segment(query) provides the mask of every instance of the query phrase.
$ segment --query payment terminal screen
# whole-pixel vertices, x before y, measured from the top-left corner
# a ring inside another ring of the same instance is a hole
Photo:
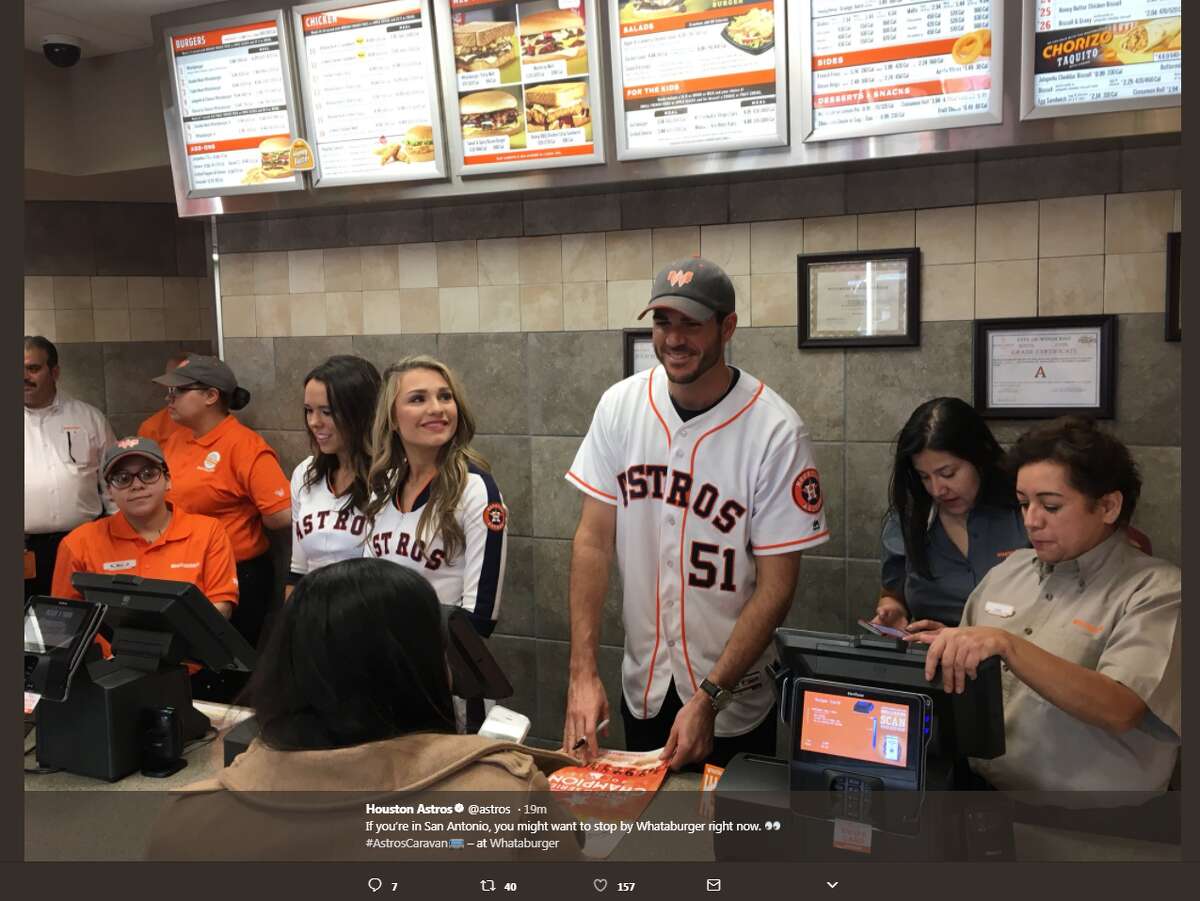
[[[43,653],[60,648],[68,647],[80,629],[85,615],[83,610],[76,608],[34,604],[26,611],[24,633],[24,652],[29,653]]]
[[[909,710],[907,706],[865,698],[848,697],[805,690],[800,736],[802,750],[900,767],[906,767],[909,727]]]

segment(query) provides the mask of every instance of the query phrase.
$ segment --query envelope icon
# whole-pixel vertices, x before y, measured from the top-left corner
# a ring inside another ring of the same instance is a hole
[[[721,878],[706,878],[706,890],[709,892],[720,892],[722,889]]]

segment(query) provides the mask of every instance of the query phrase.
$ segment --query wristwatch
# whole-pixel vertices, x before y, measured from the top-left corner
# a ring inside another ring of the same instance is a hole
[[[718,713],[729,705],[733,699],[733,695],[731,691],[721,687],[705,678],[700,685],[700,689],[708,695],[714,711]]]

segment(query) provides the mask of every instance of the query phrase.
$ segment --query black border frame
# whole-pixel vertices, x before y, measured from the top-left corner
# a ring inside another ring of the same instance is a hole
[[[624,357],[624,378],[628,378],[634,374],[633,368],[634,350],[635,343],[640,340],[650,340],[652,336],[652,329],[644,328],[623,330]]]
[[[798,254],[797,259],[797,279],[798,349],[865,347],[920,347],[921,251],[918,247],[879,250],[814,254]],[[814,263],[866,262],[892,260],[903,257],[907,264],[906,306],[907,328],[904,335],[894,336],[820,338],[812,336],[808,302],[810,267]]]
[[[1112,314],[1030,317],[974,320],[973,343],[974,407],[985,419],[1051,419],[1062,415],[1081,414],[1107,420],[1115,417],[1116,372],[1117,360],[1117,317]],[[1100,327],[1100,404],[1096,407],[1032,407],[993,409],[987,405],[989,368],[984,350],[989,333],[1000,331],[1053,331],[1058,329]]]
[[[1169,342],[1178,342],[1182,341],[1181,320],[1181,231],[1167,233],[1166,267],[1166,295],[1165,340]]]

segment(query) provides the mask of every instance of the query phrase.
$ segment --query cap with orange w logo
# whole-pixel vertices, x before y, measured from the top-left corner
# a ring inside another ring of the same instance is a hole
[[[714,263],[699,257],[693,257],[672,262],[658,273],[653,284],[650,303],[638,318],[644,317],[648,312],[658,309],[672,309],[694,320],[705,321],[717,313],[727,314],[735,311],[735,291],[731,281],[724,271]]]

